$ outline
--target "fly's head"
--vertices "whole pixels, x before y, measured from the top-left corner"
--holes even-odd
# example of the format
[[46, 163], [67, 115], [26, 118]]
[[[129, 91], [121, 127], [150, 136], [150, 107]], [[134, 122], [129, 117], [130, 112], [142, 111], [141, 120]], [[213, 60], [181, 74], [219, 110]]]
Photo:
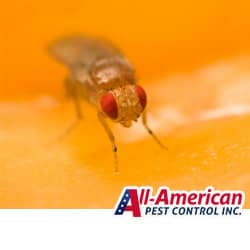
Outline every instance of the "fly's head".
[[137, 121], [146, 106], [147, 101], [147, 97], [145, 92], [143, 88], [138, 85], [133, 85], [127, 84], [129, 85], [120, 86], [104, 92], [100, 98], [100, 108], [103, 113], [108, 117], [114, 121], [120, 123], [126, 127], [130, 127], [133, 121]]

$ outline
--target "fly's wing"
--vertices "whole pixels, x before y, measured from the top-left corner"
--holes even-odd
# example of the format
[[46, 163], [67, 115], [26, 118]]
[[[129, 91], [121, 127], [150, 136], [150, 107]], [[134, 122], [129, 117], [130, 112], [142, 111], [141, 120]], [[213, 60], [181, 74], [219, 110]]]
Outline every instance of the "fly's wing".
[[92, 64], [97, 58], [104, 57], [110, 57], [118, 55], [121, 55], [121, 51], [111, 44], [104, 40], [89, 37], [85, 36], [75, 36], [71, 37], [67, 37], [54, 42], [49, 46], [49, 50], [50, 54], [60, 62], [67, 66], [71, 70], [73, 77], [74, 77], [82, 83], [87, 76], [87, 75]]

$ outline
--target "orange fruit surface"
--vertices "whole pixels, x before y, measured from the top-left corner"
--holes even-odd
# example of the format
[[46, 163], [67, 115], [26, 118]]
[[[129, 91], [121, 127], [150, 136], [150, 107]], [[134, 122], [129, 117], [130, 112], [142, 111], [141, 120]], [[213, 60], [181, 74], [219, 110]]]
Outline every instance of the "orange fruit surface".
[[[250, 207], [250, 113], [250, 34], [249, 3], [229, 1], [143, 1], [81, 1], [77, 0], [56, 2], [23, 0], [25, 1], [2, 2], [0, 17], [1, 30], [0, 37], [0, 151], [0, 208], [111, 208], [115, 205], [122, 188], [127, 185], [150, 185], [157, 188], [161, 185], [168, 186], [172, 189], [203, 189], [207, 186], [213, 186], [218, 189], [242, 189], [246, 195], [245, 207]], [[74, 33], [81, 33], [104, 37], [111, 40], [121, 48], [136, 67], [140, 85], [144, 86], [148, 95], [149, 123], [164, 144], [168, 146], [168, 151], [161, 149], [146, 132], [139, 122], [129, 129], [123, 128], [118, 124], [110, 124], [117, 138], [120, 172], [118, 176], [114, 172], [113, 157], [110, 143], [96, 117], [96, 110], [83, 102], [84, 121], [73, 131], [62, 140], [57, 138], [75, 118], [74, 108], [71, 102], [64, 98], [63, 80], [67, 73], [66, 69], [49, 57], [46, 48], [49, 42], [61, 36]]]

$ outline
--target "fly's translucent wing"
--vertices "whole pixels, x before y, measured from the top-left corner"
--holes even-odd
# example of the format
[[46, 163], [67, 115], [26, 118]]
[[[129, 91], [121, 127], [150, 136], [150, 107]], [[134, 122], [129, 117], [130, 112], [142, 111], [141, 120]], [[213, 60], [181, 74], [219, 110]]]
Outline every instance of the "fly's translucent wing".
[[134, 82], [134, 70], [132, 66], [123, 55], [120, 50], [110, 43], [104, 40], [85, 36], [74, 36], [72, 37], [68, 37], [56, 41], [49, 46], [49, 50], [52, 56], [65, 65], [70, 69], [72, 77], [80, 83], [87, 83], [91, 84], [90, 74], [95, 83], [95, 85], [104, 88], [108, 88], [111, 86], [115, 87], [126, 80], [131, 83]]
[[72, 69], [82, 67], [88, 69], [93, 62], [98, 58], [103, 57], [110, 57], [114, 56], [121, 55], [121, 51], [111, 44], [104, 40], [100, 39], [93, 38], [85, 36], [73, 36], [71, 37], [67, 37], [56, 41], [52, 43], [49, 47], [49, 51], [53, 57], [54, 57], [59, 61], [67, 66]]

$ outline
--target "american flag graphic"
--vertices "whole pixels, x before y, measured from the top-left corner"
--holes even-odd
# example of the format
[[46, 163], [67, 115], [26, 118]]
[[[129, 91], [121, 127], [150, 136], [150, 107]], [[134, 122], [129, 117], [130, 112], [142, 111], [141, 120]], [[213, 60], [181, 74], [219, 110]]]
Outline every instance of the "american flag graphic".
[[115, 215], [122, 215], [126, 208], [128, 203], [131, 198], [130, 194], [130, 190], [128, 189], [126, 189], [120, 201], [120, 203], [119, 203], [115, 212]]
[[[131, 189], [125, 189], [122, 196], [121, 197], [117, 207], [115, 211], [115, 215], [121, 215], [125, 212], [123, 211], [131, 211], [134, 217], [141, 217], [140, 205], [139, 202], [137, 189], [133, 188]], [[130, 203], [130, 204], [127, 203], [131, 202]]]

